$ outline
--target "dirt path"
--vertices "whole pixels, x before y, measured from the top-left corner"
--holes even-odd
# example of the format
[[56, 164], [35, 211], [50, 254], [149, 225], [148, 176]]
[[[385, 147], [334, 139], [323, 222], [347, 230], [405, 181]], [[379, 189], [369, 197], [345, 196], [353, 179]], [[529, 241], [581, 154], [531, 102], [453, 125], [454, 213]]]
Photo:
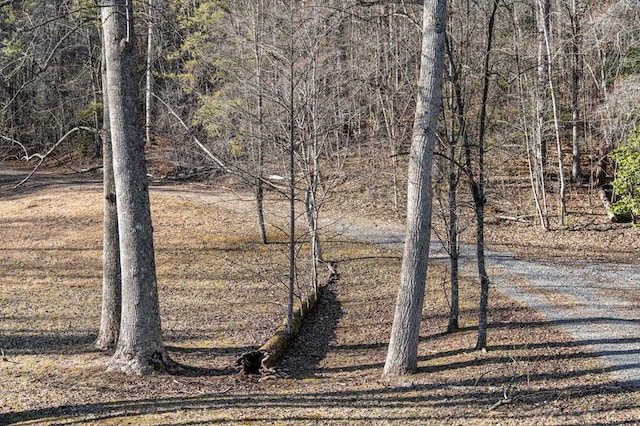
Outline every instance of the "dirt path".
[[[631, 266], [606, 264], [590, 264], [582, 262], [557, 262], [520, 259], [508, 253], [487, 252], [487, 260], [493, 287], [503, 293], [533, 308], [544, 315], [546, 320], [569, 332], [575, 339], [577, 344], [589, 346], [605, 360], [614, 379], [640, 387], [640, 314], [631, 307], [640, 305], [640, 268]], [[325, 213], [322, 224], [325, 234], [335, 237], [355, 239], [389, 247], [401, 251], [403, 243], [403, 228], [392, 221], [382, 223]], [[253, 199], [248, 195], [225, 191], [217, 192], [195, 189], [185, 186], [153, 186], [152, 193], [162, 193], [216, 206], [246, 214], [253, 214], [254, 208]], [[79, 185], [90, 182], [95, 184], [95, 179], [85, 179], [71, 176], [51, 178], [47, 176], [38, 175], [22, 190], [26, 191], [40, 189], [46, 185]], [[5, 169], [0, 171], [0, 183], [4, 183], [4, 190], [24, 172]], [[474, 269], [475, 261], [472, 247], [463, 247], [462, 252], [462, 268]], [[447, 255], [439, 242], [432, 242], [431, 258], [437, 261], [446, 261]], [[268, 206], [267, 220], [278, 221], [286, 220], [279, 213], [281, 207], [271, 202]]]

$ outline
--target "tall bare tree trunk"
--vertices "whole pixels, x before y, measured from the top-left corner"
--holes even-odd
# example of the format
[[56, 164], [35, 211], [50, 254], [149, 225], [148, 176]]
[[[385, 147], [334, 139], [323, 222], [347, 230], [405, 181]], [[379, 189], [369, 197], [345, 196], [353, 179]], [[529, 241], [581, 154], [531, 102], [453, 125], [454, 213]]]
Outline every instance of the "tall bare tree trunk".
[[120, 334], [115, 353], [109, 365], [109, 371], [120, 371], [130, 374], [146, 374], [166, 371], [171, 362], [167, 355], [162, 341], [154, 255], [153, 236], [144, 152], [144, 142], [139, 113], [136, 107], [138, 88], [134, 72], [136, 63], [133, 30], [133, 8], [130, 0], [104, 0], [102, 10], [103, 38], [106, 61], [107, 93], [112, 141], [114, 173], [118, 216], [121, 269], [122, 275], [122, 312]]
[[446, 21], [446, 0], [425, 0], [423, 10], [423, 32], [421, 62], [415, 120], [408, 175], [407, 226], [399, 291], [384, 372], [385, 376], [396, 376], [415, 372], [417, 368], [417, 353], [426, 279], [431, 230], [432, 199], [431, 172], [435, 142], [437, 120], [441, 110], [441, 95], [444, 66], [444, 37]]
[[289, 92], [289, 142], [288, 152], [289, 156], [289, 207], [290, 211], [289, 222], [289, 265], [288, 288], [287, 327], [289, 333], [292, 329], [293, 319], [294, 297], [296, 278], [296, 245], [295, 224], [296, 218], [295, 201], [295, 150], [296, 146], [295, 135], [295, 82], [294, 78], [295, 72], [295, 49], [294, 45], [295, 27], [294, 1], [290, 0], [289, 7], [290, 18], [289, 49]]
[[474, 171], [470, 138], [467, 129], [467, 123], [464, 100], [462, 96], [461, 77], [453, 60], [453, 56], [449, 43], [446, 44], [449, 58], [451, 62], [450, 71], [460, 129], [463, 141], [465, 160], [465, 171], [468, 178], [473, 199], [476, 219], [476, 247], [477, 265], [480, 282], [480, 298], [478, 316], [478, 337], [476, 345], [476, 349], [485, 349], [487, 339], [489, 288], [490, 281], [486, 270], [484, 230], [484, 218], [486, 199], [484, 184], [484, 151], [486, 128], [487, 105], [491, 73], [490, 66], [490, 57], [492, 49], [495, 20], [498, 7], [499, 0], [493, 0], [492, 9], [487, 28], [487, 42], [483, 65], [483, 77], [482, 98], [480, 107], [479, 124], [475, 159], [477, 171]]
[[262, 34], [264, 30], [264, 5], [263, 0], [255, 1], [254, 20], [254, 57], [256, 69], [255, 74], [255, 81], [257, 92], [257, 132], [255, 135], [257, 145], [255, 149], [255, 164], [256, 168], [254, 185], [254, 191], [256, 206], [257, 219], [261, 242], [264, 244], [268, 244], [264, 213], [264, 156], [265, 134], [265, 125], [264, 120], [265, 116], [264, 99], [263, 76], [263, 57]]
[[[515, 60], [517, 73], [518, 91], [520, 100], [521, 114], [520, 113], [524, 136], [529, 177], [537, 217], [542, 228], [547, 230], [548, 224], [548, 214], [546, 210], [546, 200], [544, 184], [544, 180], [540, 179], [541, 171], [537, 154], [538, 138], [540, 129], [537, 117], [537, 102], [536, 105], [536, 111], [532, 114], [529, 106], [531, 97], [530, 81], [526, 70], [526, 66], [521, 59], [520, 46], [524, 45], [521, 25], [518, 17], [520, 12], [517, 6], [514, 4], [512, 13], [514, 30], [513, 31], [514, 38]], [[529, 118], [533, 115], [537, 118]]]
[[147, 144], [151, 144], [151, 128], [152, 114], [153, 92], [154, 79], [153, 72], [153, 54], [154, 56], [153, 42], [155, 26], [153, 9], [154, 7], [154, 0], [148, 0], [147, 46], [146, 65], [145, 105], [145, 139]]
[[536, 185], [538, 192], [541, 197], [544, 215], [544, 221], [543, 228], [547, 229], [549, 225], [548, 220], [548, 212], [546, 198], [546, 161], [547, 149], [545, 132], [546, 114], [547, 72], [549, 59], [545, 45], [545, 37], [548, 32], [550, 5], [549, 0], [536, 0], [539, 4], [537, 16], [538, 20], [538, 52], [537, 63], [536, 108], [537, 118], [535, 134], [535, 138], [533, 146], [533, 166]]
[[457, 188], [459, 179], [458, 174], [458, 165], [454, 162], [456, 147], [455, 139], [451, 139], [449, 146], [449, 152], [450, 160], [448, 163], [448, 186], [449, 194], [448, 198], [449, 208], [449, 247], [450, 269], [450, 280], [451, 292], [450, 311], [447, 332], [452, 333], [459, 329], [459, 255], [457, 201]]
[[103, 217], [103, 272], [102, 303], [100, 329], [95, 345], [97, 349], [108, 350], [115, 348], [118, 340], [121, 316], [121, 277], [117, 211], [111, 139], [109, 121], [109, 111], [108, 98], [106, 94], [106, 65], [103, 51], [102, 60], [103, 114], [103, 128], [101, 145], [103, 158], [103, 192], [104, 196]]
[[[493, 0], [492, 10], [487, 27], [487, 42], [483, 67], [483, 90], [479, 121], [477, 152], [478, 172], [477, 181], [470, 184], [473, 197], [476, 216], [476, 249], [478, 272], [480, 283], [479, 322], [476, 349], [486, 349], [487, 343], [489, 288], [490, 282], [486, 268], [485, 255], [484, 224], [484, 217], [486, 201], [484, 167], [484, 155], [486, 128], [486, 115], [491, 74], [490, 63], [490, 57], [492, 51], [495, 19], [499, 4], [499, 0]], [[468, 143], [465, 141], [465, 149], [468, 153]], [[467, 167], [471, 166], [467, 155]]]
[[[318, 266], [322, 259], [322, 249], [319, 231], [319, 216], [321, 205], [319, 198], [319, 190], [321, 185], [320, 166], [319, 159], [320, 155], [319, 114], [319, 107], [320, 101], [319, 97], [318, 56], [317, 47], [307, 52], [309, 64], [308, 98], [305, 113], [308, 117], [307, 134], [303, 137], [304, 141], [300, 145], [301, 153], [300, 158], [301, 168], [304, 172], [305, 188], [304, 206], [310, 240], [311, 272], [311, 282], [314, 294], [318, 294], [319, 289], [318, 274]], [[315, 4], [312, 4], [312, 11], [315, 23], [317, 21]], [[315, 40], [317, 34], [311, 34]]]
[[487, 32], [487, 44], [483, 68], [484, 77], [483, 82], [483, 91], [479, 121], [478, 140], [478, 176], [477, 181], [472, 187], [476, 216], [476, 238], [478, 271], [481, 287], [479, 310], [478, 336], [476, 345], [476, 349], [485, 349], [487, 344], [489, 286], [490, 282], [486, 269], [485, 254], [484, 225], [484, 210], [486, 202], [486, 196], [484, 188], [484, 151], [486, 128], [486, 114], [491, 73], [490, 66], [490, 57], [492, 49], [495, 19], [499, 4], [499, 0], [493, 0], [492, 12], [489, 20]]
[[558, 201], [559, 221], [561, 226], [565, 225], [566, 214], [565, 199], [565, 185], [564, 166], [559, 124], [558, 105], [553, 80], [553, 69], [550, 42], [550, 36], [548, 20], [549, 20], [549, 9], [548, 0], [539, 0], [540, 9], [540, 14], [545, 17], [545, 22], [542, 26], [544, 47], [546, 52], [547, 78], [547, 82], [551, 97], [554, 128], [556, 143], [556, 148], [558, 159], [558, 179], [559, 177]]
[[[100, 69], [96, 66], [91, 66], [91, 83], [93, 103], [98, 106], [100, 100], [99, 95], [101, 83], [99, 81], [103, 76], [102, 64], [104, 63], [102, 56], [99, 62], [101, 64]], [[103, 136], [96, 132], [94, 137], [95, 144], [94, 153], [94, 157], [98, 158], [103, 156], [102, 147], [102, 138]], [[101, 119], [99, 109], [95, 108], [92, 114], [95, 128], [100, 129], [100, 121]], [[87, 44], [90, 50], [93, 51], [93, 40], [91, 35], [95, 28], [87, 28], [86, 32], [87, 36]], [[103, 120], [104, 118], [105, 109], [103, 104]]]
[[581, 42], [581, 32], [580, 15], [577, 4], [578, 0], [572, 0], [571, 14], [572, 32], [572, 86], [571, 90], [572, 104], [572, 168], [571, 177], [576, 182], [581, 182], [583, 178], [581, 168], [581, 149], [579, 137], [579, 103], [580, 79], [582, 72], [582, 60], [580, 56]]

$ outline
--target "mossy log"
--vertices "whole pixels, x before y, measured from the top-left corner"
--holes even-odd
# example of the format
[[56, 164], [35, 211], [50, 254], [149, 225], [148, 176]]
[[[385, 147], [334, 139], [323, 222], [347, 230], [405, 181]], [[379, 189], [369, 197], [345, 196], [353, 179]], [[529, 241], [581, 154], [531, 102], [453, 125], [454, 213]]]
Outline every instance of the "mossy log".
[[287, 318], [284, 319], [281, 325], [270, 339], [261, 346], [258, 350], [265, 354], [262, 360], [262, 368], [271, 368], [281, 359], [292, 339], [296, 336], [300, 329], [304, 318], [317, 303], [318, 297], [317, 293], [310, 293], [303, 299], [296, 302], [294, 306], [291, 328], [289, 330]]
[[[320, 292], [311, 292], [303, 299], [299, 300], [294, 304], [293, 311], [291, 328], [289, 329], [288, 321], [286, 317], [270, 339], [265, 342], [261, 347], [256, 350], [245, 353], [237, 360], [236, 365], [242, 366], [242, 373], [246, 376], [255, 376], [258, 368], [258, 375], [265, 371], [270, 371], [272, 367], [278, 363], [283, 356], [293, 338], [297, 335], [303, 324], [303, 320], [316, 304], [320, 296]], [[333, 261], [327, 261], [326, 264], [330, 274], [326, 285], [334, 284], [339, 280], [340, 275], [337, 271], [337, 263]]]

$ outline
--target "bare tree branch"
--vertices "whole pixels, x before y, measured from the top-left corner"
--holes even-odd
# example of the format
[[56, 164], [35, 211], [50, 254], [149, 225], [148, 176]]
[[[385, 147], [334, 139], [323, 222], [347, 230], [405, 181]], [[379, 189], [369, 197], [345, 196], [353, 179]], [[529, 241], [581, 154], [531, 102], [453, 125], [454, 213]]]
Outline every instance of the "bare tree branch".
[[[3, 114], [17, 98], [23, 90], [36, 80], [44, 72], [48, 69], [54, 58], [55, 54], [62, 45], [64, 41], [80, 28], [79, 27], [75, 27], [63, 35], [56, 43], [42, 64], [36, 63], [37, 67], [36, 71], [31, 78], [23, 82], [21, 86], [17, 89], [13, 95], [0, 110]], [[4, 0], [4, 2], [11, 2], [14, 0]], [[0, 7], [2, 7], [3, 3], [0, 3]]]
[[225, 164], [220, 158], [215, 155], [203, 144], [199, 140], [192, 132], [190, 128], [175, 111], [174, 109], [156, 94], [152, 92], [152, 96], [168, 109], [170, 113], [174, 116], [191, 136], [196, 144], [209, 158], [215, 162], [222, 171], [235, 174], [247, 182], [254, 182], [257, 177], [269, 189], [281, 194], [286, 195], [285, 191], [280, 187], [275, 184], [268, 178], [260, 177], [236, 165], [228, 164], [230, 165]]
[[25, 146], [20, 142], [14, 139], [4, 135], [0, 135], [0, 139], [1, 138], [8, 141], [13, 143], [13, 144], [17, 145], [21, 148], [24, 153], [23, 159], [24, 158], [28, 158], [28, 152]]
[[[16, 189], [25, 183], [38, 169], [47, 157], [68, 137], [72, 134], [78, 131], [83, 130], [95, 133], [99, 130], [89, 127], [79, 126], [70, 130], [59, 140], [44, 154], [38, 154], [38, 153], [29, 155], [24, 146], [18, 142], [10, 139], [11, 141], [18, 144], [22, 147], [25, 152], [25, 154], [22, 158], [28, 162], [35, 157], [39, 158], [39, 162], [29, 174], [21, 181], [12, 188]], [[3, 136], [4, 139], [9, 139], [9, 138]]]
[[164, 105], [169, 111], [191, 135], [194, 141], [202, 151], [206, 153], [208, 157], [214, 161], [223, 171], [228, 170], [224, 163], [201, 143], [196, 136], [191, 133], [190, 129], [187, 125], [169, 105], [162, 99], [154, 93], [151, 93], [151, 95]]

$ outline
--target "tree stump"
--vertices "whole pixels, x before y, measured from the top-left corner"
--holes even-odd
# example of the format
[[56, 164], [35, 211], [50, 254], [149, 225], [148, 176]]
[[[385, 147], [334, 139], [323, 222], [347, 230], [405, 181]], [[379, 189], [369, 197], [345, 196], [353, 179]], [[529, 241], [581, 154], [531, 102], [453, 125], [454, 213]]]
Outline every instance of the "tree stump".
[[265, 352], [258, 350], [254, 350], [245, 353], [240, 356], [236, 361], [236, 365], [242, 367], [241, 374], [246, 376], [257, 375], [261, 374], [262, 362], [266, 354]]

